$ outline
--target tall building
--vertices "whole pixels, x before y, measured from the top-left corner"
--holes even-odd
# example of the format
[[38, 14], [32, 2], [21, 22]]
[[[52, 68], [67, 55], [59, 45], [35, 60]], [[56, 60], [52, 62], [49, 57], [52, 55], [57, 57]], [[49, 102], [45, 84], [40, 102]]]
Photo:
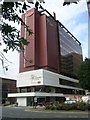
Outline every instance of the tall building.
[[[23, 37], [27, 39], [30, 43], [25, 49], [24, 55], [25, 59], [23, 57], [23, 53], [20, 54], [20, 72], [23, 72], [38, 69], [46, 69], [57, 73], [70, 74], [74, 75], [75, 76], [77, 72], [77, 70], [79, 66], [82, 61], [82, 51], [81, 44], [59, 21], [57, 21], [51, 17], [41, 13], [34, 9], [32, 9], [22, 16], [24, 22], [30, 27], [33, 32], [33, 35], [31, 36], [28, 35], [28, 33], [24, 27], [23, 25], [21, 28], [21, 37]], [[26, 58], [26, 62], [25, 60]]]
[[35, 9], [31, 9], [24, 14], [22, 16], [23, 21], [30, 27], [33, 32], [33, 33], [30, 37], [29, 34], [26, 30], [22, 24], [21, 29], [21, 37], [23, 37], [29, 41], [30, 42], [28, 46], [25, 49], [24, 53], [20, 52], [20, 72], [17, 78], [17, 83], [18, 93], [9, 94], [8, 97], [16, 97], [19, 106], [23, 106], [32, 105], [34, 101], [38, 103], [36, 104], [47, 102], [52, 102], [57, 101], [61, 102], [65, 100], [64, 98], [67, 96], [74, 96], [77, 98], [85, 93], [84, 92], [84, 91], [78, 84], [79, 81], [76, 79], [65, 75], [72, 75], [72, 76], [76, 75], [77, 69], [80, 64], [82, 60], [82, 51], [81, 44], [64, 26], [52, 16], [49, 13], [50, 17], [45, 14], [40, 12]]

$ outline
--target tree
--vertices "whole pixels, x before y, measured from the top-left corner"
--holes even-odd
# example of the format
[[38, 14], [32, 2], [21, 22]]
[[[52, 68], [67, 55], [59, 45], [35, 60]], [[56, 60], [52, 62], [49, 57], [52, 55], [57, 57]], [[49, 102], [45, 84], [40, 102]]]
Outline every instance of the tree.
[[[28, 45], [29, 42], [25, 39], [20, 37], [20, 31], [19, 31], [14, 27], [13, 27], [7, 23], [3, 21], [2, 24], [2, 37], [3, 41], [6, 46], [5, 50], [4, 48], [3, 51], [7, 53], [8, 50], [12, 49], [13, 51], [15, 50], [19, 50], [17, 51], [22, 50], [23, 50], [23, 45]], [[24, 1], [23, 6], [22, 5], [22, 3], [16, 2], [3, 2], [2, 8], [0, 9], [2, 9], [2, 13], [3, 19], [10, 21], [13, 21], [15, 23], [17, 22], [19, 25], [21, 22], [22, 26], [23, 24], [24, 26], [29, 33], [29, 35], [32, 35], [32, 31], [23, 21], [18, 15], [17, 10], [19, 7], [19, 11], [20, 13], [24, 13], [24, 11], [28, 9], [26, 8], [30, 6], [27, 6], [25, 2]], [[21, 6], [22, 6], [22, 8], [20, 7]]]
[[82, 88], [86, 89], [90, 91], [90, 58], [86, 58], [85, 61], [84, 60], [80, 66], [79, 70], [78, 71], [78, 76], [79, 82]]
[[[28, 9], [26, 8], [30, 8], [30, 6], [25, 4], [27, 3], [25, 2], [10, 2], [4, 1], [1, 7], [1, 12], [3, 20], [4, 21], [0, 22], [1, 31], [2, 35], [1, 33], [2, 37], [2, 41], [0, 41], [0, 45], [2, 45], [3, 42], [5, 44], [5, 48], [3, 48], [3, 50], [4, 51], [2, 52], [1, 51], [0, 54], [0, 60], [3, 68], [5, 68], [5, 70], [8, 70], [8, 62], [10, 63], [6, 58], [4, 55], [4, 53], [2, 53], [4, 52], [8, 53], [7, 52], [10, 50], [14, 51], [15, 50], [20, 51], [24, 51], [24, 46], [29, 44], [29, 42], [24, 38], [20, 37], [20, 31], [17, 30], [17, 28], [13, 27], [8, 23], [5, 22], [5, 20], [7, 20], [11, 22], [12, 21], [14, 23], [22, 24], [26, 29], [27, 30], [29, 35], [32, 35], [33, 34], [31, 29], [25, 24], [18, 14], [19, 11], [19, 13], [23, 13]], [[31, 1], [30, 4], [32, 3]], [[18, 8], [18, 13], [17, 11]]]

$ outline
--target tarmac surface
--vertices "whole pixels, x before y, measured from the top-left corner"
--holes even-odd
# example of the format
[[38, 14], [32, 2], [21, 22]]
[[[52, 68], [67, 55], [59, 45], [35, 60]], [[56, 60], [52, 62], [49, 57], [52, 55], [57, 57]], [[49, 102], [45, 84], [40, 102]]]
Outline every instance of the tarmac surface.
[[49, 110], [45, 110], [44, 107], [37, 107], [36, 109], [31, 107], [19, 107], [9, 106], [5, 106], [7, 107], [2, 107], [2, 120], [90, 120], [90, 116], [88, 115], [90, 115], [88, 111], [58, 111], [54, 110], [54, 111]]

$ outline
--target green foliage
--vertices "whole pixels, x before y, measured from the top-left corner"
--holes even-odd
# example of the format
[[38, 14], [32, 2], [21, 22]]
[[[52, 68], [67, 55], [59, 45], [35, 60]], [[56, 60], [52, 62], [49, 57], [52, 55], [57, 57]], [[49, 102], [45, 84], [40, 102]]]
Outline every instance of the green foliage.
[[[22, 19], [18, 14], [21, 13], [21, 14], [25, 12], [28, 9], [26, 8], [30, 8], [30, 6], [25, 4], [27, 3], [25, 2], [7, 2], [7, 0], [4, 0], [3, 4], [0, 7], [0, 12], [3, 18], [3, 20], [0, 19], [1, 20], [0, 24], [0, 28], [2, 37], [2, 41], [0, 41], [0, 46], [4, 43], [5, 48], [4, 46], [3, 51], [3, 52], [2, 52], [1, 51], [0, 54], [0, 61], [2, 65], [2, 67], [6, 70], [8, 70], [8, 65], [9, 67], [8, 63], [12, 63], [8, 61], [4, 55], [4, 53], [3, 53], [4, 51], [6, 53], [10, 50], [14, 51], [15, 50], [20, 51], [24, 51], [24, 46], [26, 46], [30, 43], [27, 40], [21, 37], [20, 36], [20, 31], [16, 29], [18, 28], [12, 26], [12, 23], [10, 26], [9, 21], [13, 23], [14, 25], [14, 23], [18, 23], [19, 26], [19, 24], [23, 26], [25, 27], [23, 28], [26, 28], [28, 35], [32, 35], [33, 33], [31, 29], [30, 30], [29, 26], [26, 25]], [[29, 61], [31, 62], [30, 59]]]
[[64, 103], [56, 105], [55, 104], [51, 105], [52, 104], [47, 104], [45, 107], [46, 110], [64, 110], [68, 111], [69, 110], [82, 110], [80, 111], [90, 110], [90, 104], [86, 104], [83, 102], [81, 102], [77, 104], [64, 104]]
[[56, 110], [56, 106], [54, 105], [53, 104], [50, 108], [50, 110]]
[[[3, 41], [6, 46], [7, 47], [2, 50], [7, 53], [9, 51], [7, 50], [13, 49], [11, 50], [16, 50], [21, 51], [19, 50], [24, 50], [24, 47], [22, 46], [27, 45], [30, 43], [25, 39], [20, 37], [20, 31], [17, 30], [17, 28], [13, 27], [7, 23], [5, 22], [3, 22], [2, 25], [2, 35]], [[3, 2], [2, 7], [2, 13], [3, 19], [14, 22], [15, 23], [17, 23], [23, 25], [26, 29], [29, 35], [32, 35], [32, 31], [23, 21], [18, 15], [17, 9], [18, 11], [18, 8], [20, 13], [24, 13], [24, 11], [28, 9], [26, 8], [31, 6], [26, 5], [25, 1], [24, 3], [22, 2], [18, 3], [20, 2]]]
[[59, 106], [56, 106], [56, 110], [62, 110], [62, 106], [61, 105], [57, 105]]
[[77, 110], [81, 110], [84, 111], [88, 109], [88, 104], [87, 104], [82, 101], [81, 102], [77, 104]]
[[79, 70], [78, 71], [78, 76], [79, 82], [81, 87], [90, 91], [90, 59], [85, 59], [85, 62], [84, 60], [80, 66]]
[[47, 110], [51, 109], [50, 108], [50, 105], [46, 105], [45, 108]]

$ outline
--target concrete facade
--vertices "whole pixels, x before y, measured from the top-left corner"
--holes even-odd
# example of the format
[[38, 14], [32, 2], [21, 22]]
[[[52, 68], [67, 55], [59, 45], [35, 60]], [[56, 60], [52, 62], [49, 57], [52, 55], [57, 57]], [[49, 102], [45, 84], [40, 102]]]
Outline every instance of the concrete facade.
[[[83, 95], [84, 93], [83, 89], [78, 87], [75, 87], [73, 86], [75, 83], [78, 84], [78, 80], [64, 76], [47, 70], [39, 69], [40, 70], [26, 71], [28, 72], [19, 73], [18, 77], [17, 88], [18, 88], [20, 92], [18, 93], [16, 93], [8, 94], [8, 97], [13, 97], [17, 98], [18, 105], [21, 106], [27, 106], [28, 102], [27, 104], [27, 99], [31, 100], [32, 99], [33, 103], [35, 101], [33, 101], [36, 96], [37, 99], [41, 98], [44, 98], [45, 101], [44, 102], [48, 101], [47, 100], [48, 96], [50, 98], [49, 101], [52, 102], [51, 98], [57, 98], [55, 97], [61, 98], [65, 97], [69, 95], [74, 96], [74, 95], [79, 96]], [[70, 85], [64, 85], [60, 84], [60, 80], [64, 80], [68, 81], [73, 82], [73, 84], [69, 86]], [[57, 88], [61, 90], [58, 93]], [[28, 91], [28, 89], [29, 87], [30, 91]], [[31, 102], [30, 100], [30, 105], [31, 103]], [[33, 88], [33, 92], [32, 90]], [[64, 89], [64, 93], [63, 91]], [[73, 95], [72, 93], [73, 91]], [[76, 93], [77, 92], [79, 93]]]

